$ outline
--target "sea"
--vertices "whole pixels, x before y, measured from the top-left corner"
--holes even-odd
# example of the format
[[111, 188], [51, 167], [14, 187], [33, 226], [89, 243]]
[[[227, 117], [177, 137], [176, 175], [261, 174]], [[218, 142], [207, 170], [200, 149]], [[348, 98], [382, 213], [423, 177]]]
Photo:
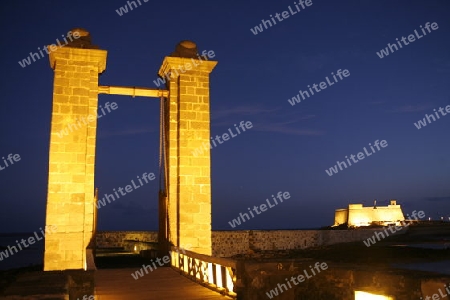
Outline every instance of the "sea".
[[[0, 270], [6, 270], [43, 264], [44, 244], [44, 239], [37, 241], [32, 245], [25, 248], [22, 244], [22, 250], [18, 248], [16, 240], [20, 242], [23, 239], [28, 240], [29, 237], [33, 237], [35, 236], [33, 232], [30, 233], [0, 233]], [[12, 256], [9, 250], [8, 251], [8, 246], [15, 246], [18, 250], [17, 254], [12, 248], [13, 254]], [[8, 257], [4, 257], [7, 252]], [[43, 235], [38, 235], [41, 237]], [[28, 245], [28, 241], [26, 244]]]

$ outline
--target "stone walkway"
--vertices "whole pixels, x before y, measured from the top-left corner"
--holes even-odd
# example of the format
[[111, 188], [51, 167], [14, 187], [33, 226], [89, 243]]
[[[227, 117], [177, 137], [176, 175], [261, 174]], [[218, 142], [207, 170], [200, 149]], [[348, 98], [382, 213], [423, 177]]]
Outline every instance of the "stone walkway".
[[124, 299], [141, 300], [147, 300], [151, 299], [164, 300], [182, 299], [193, 300], [208, 300], [219, 299], [226, 300], [231, 298], [223, 296], [200, 285], [179, 274], [174, 270], [168, 267], [164, 267], [156, 270], [136, 280], [130, 275], [137, 270], [136, 268], [118, 269], [102, 269], [95, 272], [96, 290], [96, 300], [120, 300]]

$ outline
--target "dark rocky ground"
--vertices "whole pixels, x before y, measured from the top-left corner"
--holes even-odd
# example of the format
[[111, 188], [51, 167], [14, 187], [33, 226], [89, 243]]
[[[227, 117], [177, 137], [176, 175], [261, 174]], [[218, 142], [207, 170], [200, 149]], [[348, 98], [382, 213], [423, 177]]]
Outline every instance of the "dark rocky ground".
[[357, 242], [318, 247], [301, 250], [288, 250], [268, 251], [260, 252], [256, 251], [243, 255], [237, 255], [232, 258], [248, 261], [274, 261], [294, 259], [299, 260], [304, 259], [323, 260], [338, 263], [344, 263], [360, 265], [372, 265], [386, 266], [393, 263], [406, 263], [429, 262], [443, 260], [450, 260], [450, 248], [444, 249], [431, 249], [407, 247], [407, 245], [418, 244], [441, 244], [450, 246], [450, 224], [448, 223], [429, 225], [422, 225], [410, 226], [407, 233], [403, 235], [397, 235], [388, 237], [368, 247], [362, 242]]
[[18, 276], [22, 274], [30, 273], [31, 272], [42, 271], [43, 269], [43, 265], [35, 265], [37, 266], [27, 267], [21, 268], [3, 271], [0, 271], [0, 295], [3, 295], [2, 294], [6, 288], [7, 287], [12, 283], [16, 281]]
[[[407, 247], [405, 245], [431, 243], [435, 244], [450, 245], [450, 224], [446, 223], [437, 224], [409, 226], [407, 234], [388, 237], [369, 247], [365, 246], [363, 242], [350, 243], [319, 247], [301, 250], [252, 252], [244, 255], [238, 255], [233, 257], [246, 263], [246, 283], [252, 287], [255, 282], [260, 282], [260, 286], [249, 291], [250, 294], [259, 293], [266, 298], [265, 292], [282, 280], [291, 273], [297, 273], [305, 268], [310, 264], [316, 262], [327, 262], [332, 270], [327, 277], [321, 279], [333, 282], [338, 286], [348, 286], [347, 290], [331, 289], [330, 293], [341, 294], [336, 299], [345, 299], [350, 296], [350, 287], [359, 280], [352, 279], [355, 276], [367, 279], [367, 286], [375, 278], [379, 281], [389, 277], [394, 281], [406, 282], [418, 294], [417, 282], [425, 278], [440, 276], [417, 271], [397, 271], [392, 269], [391, 264], [408, 263], [423, 263], [450, 260], [450, 249], [430, 249]], [[31, 291], [38, 292], [39, 288], [55, 289], [55, 299], [59, 299], [61, 294], [70, 293], [67, 283], [90, 281], [92, 277], [83, 278], [84, 274], [57, 272], [42, 272], [43, 266], [36, 266], [4, 271], [0, 271], [0, 300], [7, 290], [14, 293], [14, 289], [27, 286]], [[96, 258], [96, 265], [98, 269], [109, 268], [140, 267], [149, 261], [136, 255], [121, 253], [116, 256], [102, 256]], [[314, 285], [318, 288], [327, 283], [318, 281], [319, 277], [283, 295], [296, 299], [311, 290]], [[321, 288], [323, 296], [311, 296], [307, 299], [334, 299], [325, 297], [326, 290]], [[401, 293], [391, 287], [390, 293]], [[64, 286], [65, 290], [59, 290], [57, 286]], [[278, 270], [280, 262], [283, 270]], [[405, 300], [412, 295], [405, 295]]]
[[27, 299], [42, 300], [66, 300], [68, 295], [70, 299], [80, 299], [85, 295], [90, 295], [94, 293], [94, 273], [91, 271], [86, 272], [82, 270], [58, 271], [44, 272], [42, 265], [9, 270], [0, 272], [0, 299], [23, 300]]
[[[305, 299], [310, 300], [353, 300], [355, 291], [369, 291], [379, 295], [388, 295], [397, 300], [407, 300], [416, 299], [437, 293], [437, 288], [443, 288], [445, 283], [450, 282], [450, 275], [440, 274], [440, 270], [444, 269], [444, 261], [448, 265], [450, 258], [450, 249], [444, 249], [450, 243], [450, 224], [429, 224], [423, 225], [410, 226], [406, 234], [386, 238], [369, 247], [362, 242], [349, 243], [318, 247], [301, 250], [252, 252], [244, 255], [238, 255], [233, 258], [243, 261], [245, 267], [245, 271], [242, 277], [244, 299], [249, 300], [267, 299], [267, 292], [286, 282], [286, 278], [296, 277], [307, 269], [311, 275], [309, 266], [319, 262], [325, 262], [329, 265], [327, 270], [291, 288], [275, 297], [279, 300]], [[435, 272], [414, 271], [396, 268], [392, 265], [438, 262]], [[425, 244], [442, 245], [442, 249], [431, 249], [407, 247], [414, 244]]]
[[[36, 265], [36, 266], [0, 271], [0, 299], [40, 299], [53, 300], [66, 299], [68, 294], [70, 299], [81, 299], [83, 295], [93, 295], [94, 279], [93, 272], [77, 271], [65, 271], [43, 272], [43, 265]], [[143, 258], [135, 254], [131, 254], [115, 249], [111, 249], [109, 256], [96, 257], [95, 261], [97, 269], [134, 268], [140, 268], [144, 263], [148, 264], [148, 259]]]

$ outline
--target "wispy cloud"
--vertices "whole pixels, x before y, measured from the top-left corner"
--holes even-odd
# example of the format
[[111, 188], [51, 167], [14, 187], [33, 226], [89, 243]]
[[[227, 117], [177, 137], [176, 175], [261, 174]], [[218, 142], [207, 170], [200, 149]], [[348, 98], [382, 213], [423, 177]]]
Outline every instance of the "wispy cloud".
[[257, 125], [254, 126], [255, 131], [270, 132], [280, 133], [287, 134], [295, 135], [308, 136], [318, 136], [323, 135], [326, 133], [324, 131], [316, 130], [304, 129], [286, 126], [281, 124], [260, 124], [259, 126]]
[[285, 110], [280, 107], [269, 108], [260, 104], [253, 105], [247, 105], [237, 106], [230, 108], [222, 108], [212, 113], [213, 119], [212, 126], [230, 126], [239, 119], [253, 122], [253, 126], [252, 130], [262, 132], [271, 132], [294, 135], [313, 136], [323, 135], [324, 131], [307, 128], [305, 128], [305, 123], [309, 120], [313, 119], [317, 116], [311, 114], [305, 115], [301, 115], [297, 112], [289, 111]]
[[308, 55], [310, 56], [302, 55], [298, 58], [298, 63], [302, 70], [310, 71], [316, 71], [324, 69], [324, 67], [328, 65], [332, 62], [333, 62], [334, 56], [335, 55], [332, 56], [328, 54], [322, 53], [317, 53], [319, 54]]
[[424, 199], [425, 201], [432, 202], [450, 202], [450, 196], [446, 197], [428, 197]]
[[100, 138], [104, 138], [116, 136], [120, 136], [135, 135], [148, 133], [155, 132], [160, 129], [152, 128], [129, 128], [131, 129], [126, 129], [117, 131], [113, 131], [103, 132], [101, 130], [98, 136]]
[[[367, 60], [370, 54], [371, 56], [373, 52], [364, 51], [357, 47], [359, 38], [356, 34], [348, 38], [349, 44], [351, 43], [353, 46], [349, 49], [347, 48], [338, 50], [338, 51], [318, 53], [311, 53], [303, 52], [298, 55], [296, 61], [296, 65], [302, 70], [309, 72], [319, 72], [327, 71], [334, 68], [341, 68], [346, 69], [342, 65], [342, 61], [348, 61], [348, 59], [357, 60]], [[352, 39], [356, 41], [352, 43], [351, 42]]]
[[237, 115], [242, 116], [252, 116], [273, 113], [281, 109], [282, 108], [266, 108], [261, 105], [244, 105], [240, 106], [236, 106], [231, 108], [226, 108], [218, 109], [217, 111], [213, 111], [211, 114], [212, 119], [219, 119]]
[[429, 104], [418, 104], [414, 105], [406, 105], [394, 108], [388, 111], [388, 112], [393, 113], [410, 113], [421, 112], [426, 111], [432, 108], [433, 106]]
[[386, 101], [380, 101], [382, 100], [378, 101], [372, 101], [368, 103], [371, 105], [380, 105], [386, 103]]
[[[249, 104], [240, 106], [226, 107], [222, 107], [211, 112], [212, 126], [225, 126], [230, 127], [236, 122], [244, 120], [253, 122], [253, 130], [263, 132], [274, 132], [295, 135], [307, 135], [312, 136], [323, 135], [324, 131], [304, 128], [307, 121], [316, 118], [314, 114], [301, 115], [296, 111], [286, 110], [281, 107], [268, 107], [261, 104]], [[160, 128], [129, 128], [121, 130], [104, 132], [100, 131], [98, 138], [104, 138], [135, 135], [158, 132]]]
[[435, 63], [436, 67], [436, 71], [442, 73], [450, 73], [450, 60], [445, 59], [445, 60], [441, 58], [436, 58], [432, 61]]

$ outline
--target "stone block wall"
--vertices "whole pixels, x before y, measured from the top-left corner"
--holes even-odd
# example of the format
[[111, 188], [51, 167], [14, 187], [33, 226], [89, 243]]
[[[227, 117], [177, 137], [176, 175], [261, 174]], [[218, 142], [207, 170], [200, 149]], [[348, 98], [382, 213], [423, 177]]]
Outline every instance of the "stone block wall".
[[125, 240], [135, 240], [143, 242], [158, 242], [158, 231], [101, 231], [96, 233], [96, 240], [97, 248], [125, 247]]
[[238, 254], [242, 254], [246, 253], [251, 249], [249, 248], [250, 242], [250, 235], [248, 230], [244, 230], [240, 231], [212, 231], [212, 255], [219, 257], [229, 257]]
[[[229, 257], [239, 254], [245, 254], [251, 251], [286, 250], [295, 249], [302, 249], [324, 245], [329, 245], [341, 243], [362, 241], [374, 235], [374, 233], [381, 229], [364, 229], [360, 230], [257, 230], [227, 231], [212, 231], [212, 255], [218, 257]], [[97, 232], [97, 248], [112, 247], [124, 247], [123, 240], [138, 240], [144, 242], [158, 242], [157, 232], [145, 231], [128, 232], [116, 231], [109, 231], [107, 232]], [[407, 230], [396, 233], [401, 234]]]
[[[394, 270], [373, 269], [363, 270], [349, 266], [328, 264], [328, 268], [313, 276], [309, 268], [310, 262], [293, 261], [289, 259], [285, 264], [289, 266], [293, 264], [294, 270], [290, 271], [287, 267], [278, 271], [276, 262], [246, 262], [242, 282], [243, 288], [238, 299], [251, 300], [269, 299], [266, 293], [273, 289], [278, 288], [283, 284], [287, 286], [278, 295], [272, 294], [273, 299], [281, 300], [304, 299], [350, 300], [359, 299], [393, 299], [397, 300], [428, 299], [440, 289], [445, 293], [444, 286], [450, 280], [450, 276], [438, 276], [432, 274], [412, 272], [407, 270]], [[311, 277], [300, 283], [290, 286], [286, 284], [286, 278], [296, 277], [304, 274], [304, 270], [308, 271]], [[355, 298], [355, 291], [370, 293], [370, 294]], [[434, 298], [447, 300], [449, 298]]]
[[260, 230], [250, 232], [250, 245], [253, 250], [278, 250], [301, 249], [317, 246], [321, 244], [321, 232], [317, 230], [278, 230], [258, 231]]

